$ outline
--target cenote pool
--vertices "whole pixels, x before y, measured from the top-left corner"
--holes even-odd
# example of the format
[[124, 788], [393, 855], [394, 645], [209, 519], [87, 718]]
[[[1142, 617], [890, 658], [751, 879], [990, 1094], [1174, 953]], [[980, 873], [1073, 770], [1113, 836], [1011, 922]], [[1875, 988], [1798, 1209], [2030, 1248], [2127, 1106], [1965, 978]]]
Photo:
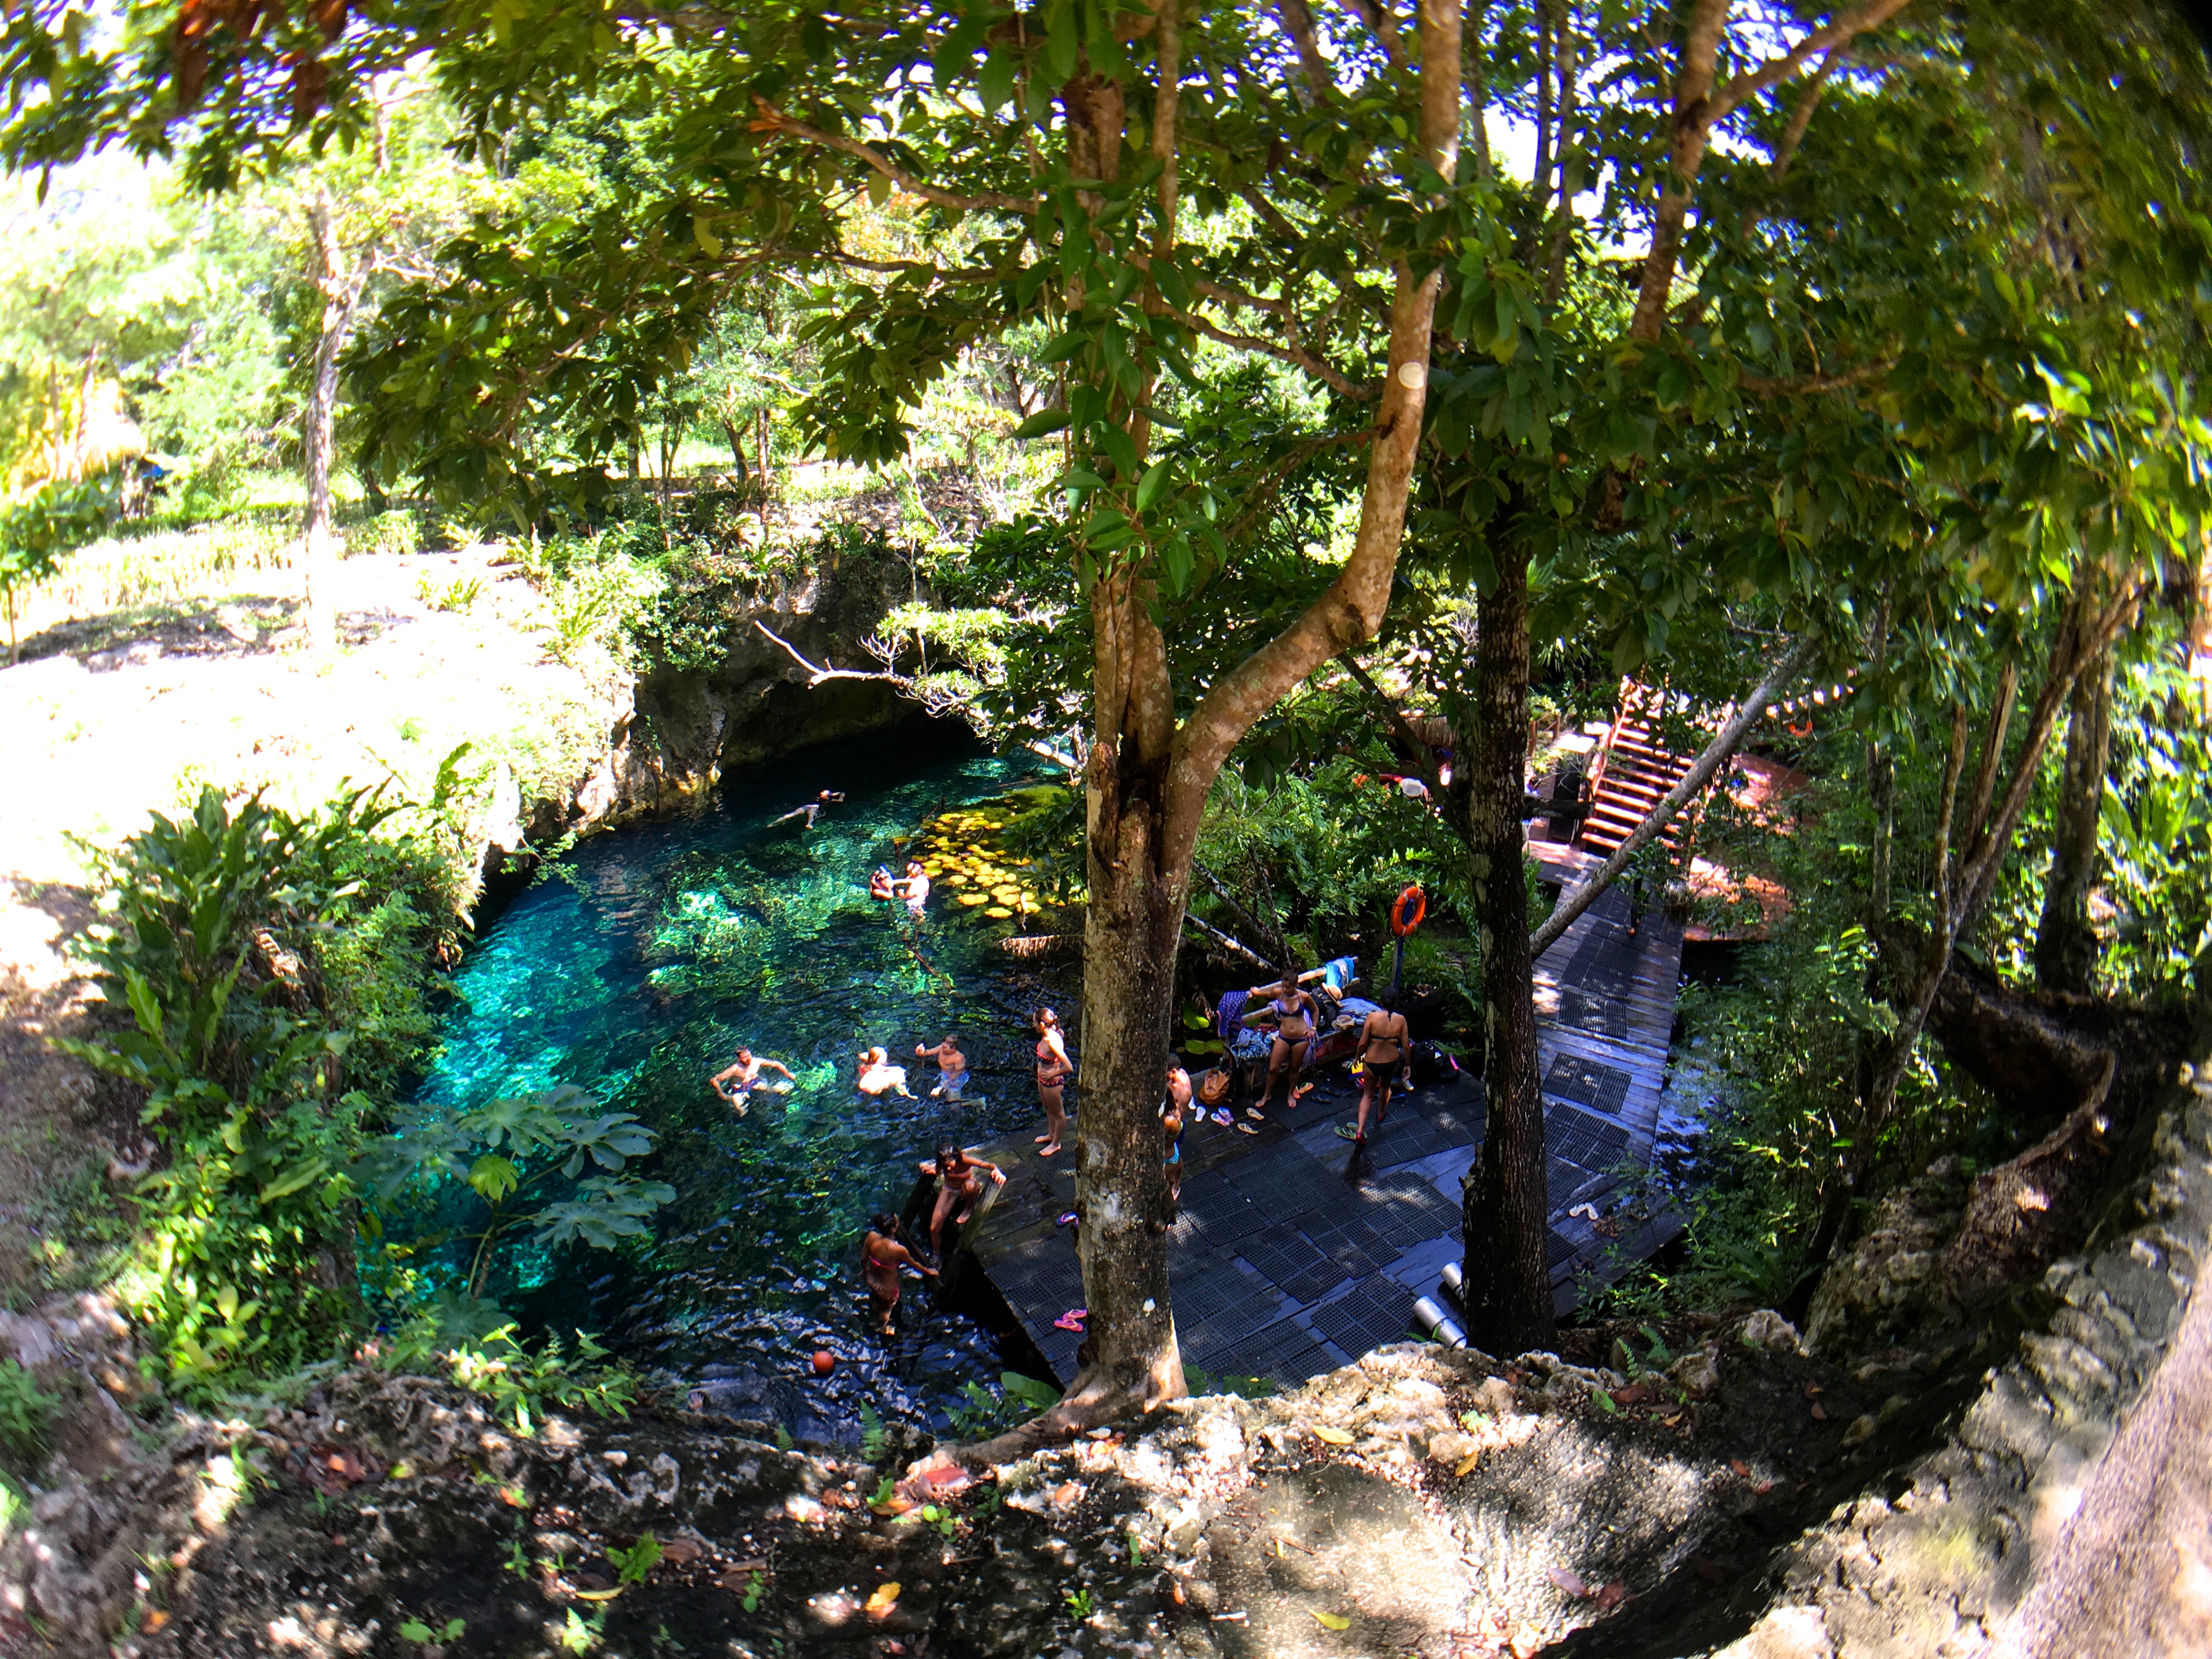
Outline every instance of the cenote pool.
[[[988, 1332], [938, 1310], [911, 1280], [892, 1347], [866, 1334], [866, 1305], [854, 1270], [860, 1223], [878, 1206], [897, 1207], [940, 1136], [975, 1144], [1037, 1117], [1024, 1013], [1040, 998], [1054, 999], [1073, 1027], [1072, 983], [1045, 981], [995, 948], [1019, 921], [990, 919], [939, 887], [921, 933], [866, 894], [867, 878], [927, 817], [1037, 781], [1028, 766], [981, 754], [965, 738], [909, 730], [891, 739], [819, 748], [729, 783], [701, 811], [590, 839], [493, 921], [453, 976], [464, 1000], [444, 1021], [444, 1049], [420, 1086], [421, 1098], [465, 1104], [569, 1082], [640, 1116], [661, 1139], [641, 1170], [676, 1188], [647, 1248], [514, 1252], [490, 1291], [533, 1329], [590, 1329], [663, 1382], [708, 1383], [709, 1402], [738, 1415], [775, 1415], [804, 1437], [846, 1438], [865, 1400], [885, 1416], [936, 1422], [968, 1380], [995, 1380], [1002, 1358]], [[787, 1097], [758, 1093], [742, 1120], [707, 1085], [739, 1042], [792, 1067], [799, 1084]], [[927, 1099], [937, 1073], [912, 1051], [958, 1032], [975, 1074], [963, 1104]], [[852, 1086], [856, 1052], [874, 1043], [909, 1068], [917, 1098], [863, 1099]], [[805, 834], [770, 821], [826, 787], [848, 794]], [[836, 1371], [818, 1382], [805, 1362], [817, 1347], [839, 1356]]]

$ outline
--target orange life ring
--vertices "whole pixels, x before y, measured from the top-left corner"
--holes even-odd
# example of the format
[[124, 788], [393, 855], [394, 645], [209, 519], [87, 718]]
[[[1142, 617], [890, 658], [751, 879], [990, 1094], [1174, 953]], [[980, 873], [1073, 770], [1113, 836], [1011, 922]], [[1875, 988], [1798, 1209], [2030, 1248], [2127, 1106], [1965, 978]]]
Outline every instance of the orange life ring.
[[1390, 926], [1395, 935], [1402, 939], [1419, 927], [1425, 915], [1425, 897], [1421, 889], [1416, 885], [1403, 890], [1393, 905], [1390, 915]]
[[1810, 738], [1814, 732], [1814, 721], [1808, 714], [1802, 724], [1790, 724], [1786, 728], [1791, 736], [1802, 738]]

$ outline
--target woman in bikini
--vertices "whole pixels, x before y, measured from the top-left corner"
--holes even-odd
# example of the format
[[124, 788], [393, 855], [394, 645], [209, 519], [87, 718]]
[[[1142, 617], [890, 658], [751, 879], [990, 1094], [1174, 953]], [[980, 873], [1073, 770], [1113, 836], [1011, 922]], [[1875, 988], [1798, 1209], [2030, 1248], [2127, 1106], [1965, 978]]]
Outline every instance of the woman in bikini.
[[1379, 1008], [1367, 1016], [1361, 1030], [1359, 1058], [1363, 1065], [1363, 1079], [1356, 1129], [1351, 1137], [1357, 1146], [1364, 1143], [1371, 1109], [1375, 1109], [1377, 1127], [1385, 1116], [1392, 1088], [1401, 1072], [1410, 1031], [1405, 1017], [1396, 1011], [1396, 994], [1388, 992], [1381, 998]]
[[920, 1167], [923, 1174], [933, 1174], [938, 1178], [939, 1190], [930, 1224], [932, 1251], [941, 1261], [944, 1254], [943, 1234], [948, 1215], [956, 1229], [972, 1218], [975, 1201], [982, 1191], [980, 1172], [988, 1172], [994, 1184], [1003, 1185], [1006, 1178], [1000, 1168], [988, 1160], [971, 1158], [963, 1149], [949, 1143], [941, 1146], [935, 1161], [924, 1161]]
[[[1264, 1121], [1264, 1109], [1272, 1097], [1277, 1077], [1287, 1069], [1288, 1081], [1285, 1099], [1285, 1109], [1296, 1105], [1300, 1096], [1312, 1085], [1299, 1086], [1299, 1073], [1319, 1010], [1312, 996], [1300, 988], [1294, 975], [1285, 973], [1269, 1003], [1245, 1017], [1246, 1023], [1257, 1023], [1272, 1012], [1276, 1020], [1267, 1079], [1259, 1104], [1247, 1109], [1247, 1117], [1255, 1121]], [[1258, 986], [1249, 993], [1254, 998], [1265, 995], [1270, 988]]]
[[1073, 1072], [1058, 1016], [1049, 1008], [1040, 1008], [1033, 1017], [1038, 1095], [1046, 1116], [1047, 1133], [1034, 1138], [1041, 1146], [1040, 1157], [1052, 1157], [1060, 1151], [1065, 1130], [1064, 1086]]
[[900, 1269], [910, 1266], [927, 1275], [935, 1277], [939, 1269], [919, 1261], [899, 1238], [900, 1224], [896, 1216], [884, 1211], [874, 1215], [864, 1234], [861, 1255], [863, 1277], [878, 1316], [881, 1335], [893, 1335], [893, 1317], [902, 1293]]

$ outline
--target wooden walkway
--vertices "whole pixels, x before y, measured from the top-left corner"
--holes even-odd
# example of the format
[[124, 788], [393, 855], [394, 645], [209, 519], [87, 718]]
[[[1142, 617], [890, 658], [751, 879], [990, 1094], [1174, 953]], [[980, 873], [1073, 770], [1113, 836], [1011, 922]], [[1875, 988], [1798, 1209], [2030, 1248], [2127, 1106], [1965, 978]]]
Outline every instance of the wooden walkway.
[[[1350, 1121], [1357, 1091], [1325, 1079], [1295, 1112], [1275, 1112], [1256, 1137], [1198, 1118], [1185, 1133], [1186, 1179], [1169, 1248], [1178, 1334], [1187, 1365], [1218, 1375], [1297, 1383], [1407, 1334], [1416, 1298], [1437, 1293], [1439, 1271], [1461, 1256], [1461, 1183], [1480, 1144], [1485, 1111], [1480, 1081], [1463, 1076], [1396, 1097], [1359, 1170], [1334, 1126]], [[1563, 1313], [1593, 1279], [1608, 1280], [1680, 1229], [1668, 1217], [1644, 1218], [1624, 1206], [1620, 1171], [1648, 1164], [1659, 1125], [1681, 943], [1679, 931], [1659, 915], [1632, 917], [1627, 888], [1616, 886], [1574, 923], [1535, 966], [1546, 1107], [1553, 1285]], [[963, 1243], [1062, 1382], [1072, 1376], [1079, 1335], [1055, 1328], [1054, 1319], [1084, 1302], [1073, 1228], [1056, 1224], [1074, 1202], [1071, 1159], [1039, 1160], [1026, 1131], [984, 1149], [1009, 1177]], [[1534, 842], [1530, 851], [1568, 883], [1599, 860], [1564, 846]]]

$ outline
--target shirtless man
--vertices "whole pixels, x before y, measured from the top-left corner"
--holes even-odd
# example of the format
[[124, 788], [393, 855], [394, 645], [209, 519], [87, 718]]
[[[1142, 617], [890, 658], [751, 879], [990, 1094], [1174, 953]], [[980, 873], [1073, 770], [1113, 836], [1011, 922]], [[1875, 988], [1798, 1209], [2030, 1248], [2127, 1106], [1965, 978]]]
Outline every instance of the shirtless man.
[[773, 823], [781, 823], [803, 816], [810, 830], [813, 827], [821, 811], [828, 805], [842, 801], [845, 798], [843, 793], [826, 790], [819, 791], [814, 801], [806, 804], [773, 820]]
[[794, 1074], [781, 1063], [755, 1056], [748, 1048], [740, 1045], [736, 1051], [735, 1062], [710, 1078], [710, 1087], [718, 1097], [727, 1100], [739, 1117], [748, 1113], [750, 1092], [760, 1084], [762, 1073], [768, 1070], [780, 1073], [789, 1083], [795, 1083]]
[[905, 867], [905, 875], [898, 887], [910, 915], [917, 924], [923, 921], [927, 902], [931, 890], [931, 879], [919, 860], [909, 860]]
[[940, 1082], [930, 1093], [931, 1097], [954, 1102], [960, 1100], [969, 1076], [967, 1062], [955, 1036], [948, 1035], [941, 1043], [933, 1048], [917, 1043], [915, 1052], [917, 1058], [934, 1058], [940, 1068]]
[[1351, 1135], [1356, 1148], [1365, 1142], [1370, 1109], [1375, 1109], [1377, 1127], [1386, 1115], [1391, 1090], [1402, 1068], [1410, 1031], [1405, 1017], [1395, 1010], [1396, 993], [1387, 993], [1381, 998], [1379, 1008], [1367, 1016], [1361, 1030], [1358, 1056], [1363, 1064], [1362, 1090], [1355, 1131]]

